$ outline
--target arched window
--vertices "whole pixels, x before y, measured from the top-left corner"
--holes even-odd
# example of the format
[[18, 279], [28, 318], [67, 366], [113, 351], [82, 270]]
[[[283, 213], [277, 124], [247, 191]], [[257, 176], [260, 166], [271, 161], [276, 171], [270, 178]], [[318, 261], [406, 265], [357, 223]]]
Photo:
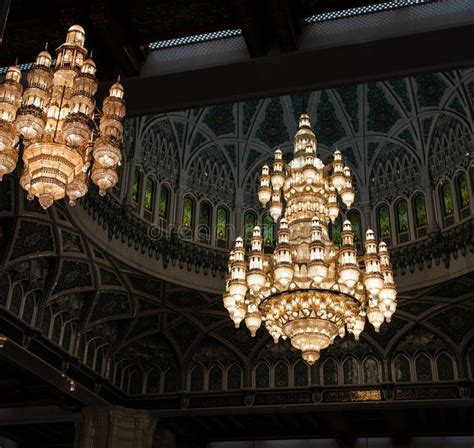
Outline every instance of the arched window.
[[302, 360], [298, 360], [295, 364], [293, 369], [294, 385], [294, 386], [298, 387], [303, 386], [308, 386], [308, 368], [307, 364], [303, 361]]
[[394, 361], [393, 366], [393, 373], [394, 381], [399, 382], [411, 382], [410, 364], [408, 358], [400, 353]]
[[194, 222], [194, 202], [192, 198], [188, 196], [186, 196], [183, 201], [183, 209], [182, 224], [184, 228], [185, 237], [186, 236], [190, 237], [192, 234], [192, 230]]
[[379, 364], [377, 360], [371, 357], [369, 357], [364, 360], [363, 365], [363, 376], [364, 376], [363, 380], [365, 384], [376, 384], [380, 382], [380, 373]]
[[401, 243], [407, 242], [409, 239], [409, 227], [408, 210], [408, 206], [406, 200], [402, 199], [396, 203], [396, 218], [397, 226], [398, 242]]
[[62, 342], [61, 344], [66, 351], [70, 351], [71, 346], [72, 334], [72, 325], [71, 323], [67, 323], [64, 328], [63, 339], [62, 337]]
[[379, 236], [379, 239], [384, 241], [390, 245], [391, 243], [390, 217], [388, 205], [381, 205], [377, 210], [377, 228]]
[[269, 386], [269, 369], [266, 363], [262, 362], [257, 366], [257, 367], [255, 371], [255, 387], [258, 388], [268, 388]]
[[151, 220], [154, 206], [155, 196], [155, 183], [152, 178], [148, 177], [145, 183], [145, 196], [144, 200], [145, 216], [147, 219]]
[[239, 389], [243, 386], [241, 386], [242, 378], [242, 372], [239, 366], [234, 364], [229, 367], [229, 368], [227, 372], [227, 389], [233, 390], [235, 389]]
[[425, 236], [427, 231], [427, 215], [426, 211], [425, 198], [423, 193], [419, 192], [415, 196], [413, 200], [414, 215], [415, 219], [416, 235], [419, 238]]
[[147, 394], [155, 394], [160, 392], [160, 382], [161, 378], [160, 371], [158, 368], [154, 367], [155, 368], [152, 368], [148, 375], [147, 382]]
[[275, 387], [288, 387], [289, 383], [289, 371], [288, 366], [285, 362], [280, 362], [275, 366], [274, 370], [275, 376]]
[[141, 178], [141, 174], [139, 170], [135, 169], [133, 178], [132, 183], [132, 201], [138, 204], [140, 196]]
[[178, 382], [178, 371], [176, 367], [171, 367], [166, 371], [165, 375], [164, 386], [164, 392], [174, 392], [177, 390]]
[[159, 215], [160, 219], [167, 220], [168, 220], [169, 216], [169, 208], [170, 192], [169, 188], [165, 185], [161, 185], [160, 193], [159, 208]]
[[190, 390], [193, 391], [202, 391], [204, 388], [204, 372], [202, 367], [200, 366], [196, 366], [192, 371], [191, 375], [190, 384]]
[[417, 381], [432, 381], [433, 378], [431, 362], [427, 355], [422, 354], [417, 357], [415, 362], [416, 376]]
[[460, 218], [462, 219], [468, 217], [470, 214], [470, 202], [468, 186], [465, 174], [462, 173], [457, 176], [456, 181], [456, 189], [457, 195], [460, 211]]
[[222, 390], [222, 371], [220, 367], [216, 365], [211, 368], [211, 369], [209, 373], [209, 390]]
[[454, 207], [451, 186], [446, 180], [441, 186], [440, 190], [441, 198], [442, 209], [444, 221], [444, 225], [450, 225], [454, 223]]
[[338, 384], [338, 375], [337, 366], [336, 362], [332, 359], [328, 359], [324, 362], [323, 369], [323, 384], [326, 385], [334, 385]]
[[217, 217], [216, 236], [217, 246], [223, 248], [227, 247], [228, 234], [229, 214], [227, 208], [223, 207], [219, 207], [217, 210]]
[[246, 244], [250, 244], [252, 237], [253, 233], [253, 229], [256, 225], [256, 217], [254, 213], [250, 211], [247, 211], [244, 216], [244, 228], [245, 240]]
[[354, 358], [350, 357], [344, 361], [343, 366], [344, 384], [358, 384], [359, 382], [358, 362]]
[[354, 234], [354, 241], [358, 249], [361, 250], [362, 246], [362, 238], [361, 217], [360, 212], [356, 210], [351, 210], [348, 214], [348, 218], [351, 223], [353, 232]]
[[129, 378], [129, 386], [128, 388], [129, 394], [134, 395], [142, 394], [143, 392], [143, 372], [138, 367], [134, 367], [130, 369]]
[[437, 358], [436, 362], [438, 377], [439, 380], [444, 381], [454, 380], [454, 375], [453, 360], [449, 355], [445, 353], [441, 353]]
[[266, 214], [263, 219], [263, 242], [265, 247], [273, 247], [274, 243], [274, 222], [272, 217], [268, 214]]
[[29, 293], [25, 298], [25, 299], [22, 312], [22, 319], [31, 325], [34, 323], [32, 322], [35, 308], [35, 300], [34, 293]]
[[336, 219], [335, 219], [334, 223], [330, 222], [328, 230], [329, 230], [329, 235], [331, 239], [334, 243], [339, 245], [342, 244], [342, 217], [340, 213]]
[[197, 230], [199, 241], [206, 243], [210, 243], [211, 221], [211, 208], [208, 202], [201, 202], [199, 212], [199, 225]]

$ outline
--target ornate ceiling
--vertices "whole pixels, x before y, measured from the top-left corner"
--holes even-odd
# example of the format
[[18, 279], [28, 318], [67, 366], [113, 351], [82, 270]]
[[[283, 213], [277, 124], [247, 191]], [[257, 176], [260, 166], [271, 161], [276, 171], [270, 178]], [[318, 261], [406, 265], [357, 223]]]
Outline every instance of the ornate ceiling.
[[[297, 118], [304, 109], [312, 118], [318, 142], [319, 152], [324, 160], [339, 147], [353, 170], [362, 201], [391, 199], [398, 194], [407, 194], [419, 186], [437, 182], [442, 176], [452, 174], [455, 168], [472, 157], [472, 146], [463, 154], [454, 154], [453, 158], [446, 159], [434, 148], [437, 133], [446, 128], [459, 128], [469, 141], [473, 131], [474, 69], [428, 74], [381, 82], [349, 86], [297, 95], [285, 96], [129, 119], [127, 152], [149, 172], [166, 176], [173, 186], [178, 186], [180, 177], [189, 180], [188, 188], [221, 202], [236, 203], [229, 186], [235, 185], [236, 196], [245, 191], [245, 204], [257, 204], [253, 190], [260, 168], [278, 146], [288, 157], [292, 149], [292, 137], [296, 131]], [[212, 178], [222, 179], [218, 186], [199, 178], [205, 165]], [[385, 184], [380, 184], [380, 172], [387, 171], [387, 164], [389, 172]], [[403, 172], [401, 176], [393, 176], [393, 169]], [[160, 151], [171, 153], [171, 157], [162, 155]], [[167, 150], [162, 149], [166, 140]]]

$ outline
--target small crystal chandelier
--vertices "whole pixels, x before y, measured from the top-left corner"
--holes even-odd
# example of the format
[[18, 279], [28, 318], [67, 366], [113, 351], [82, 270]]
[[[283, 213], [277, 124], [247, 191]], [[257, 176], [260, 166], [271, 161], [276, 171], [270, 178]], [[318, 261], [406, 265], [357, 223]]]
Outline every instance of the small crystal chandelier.
[[52, 56], [45, 50], [38, 54], [35, 65], [27, 75], [28, 86], [23, 94], [20, 70], [15, 66], [8, 67], [4, 83], [0, 87], [0, 178], [16, 169], [21, 145], [23, 149], [23, 167], [19, 183], [28, 193], [28, 198], [38, 197], [42, 207], [46, 209], [55, 201], [68, 196], [70, 205], [74, 205], [77, 199], [85, 195], [88, 189], [89, 176], [98, 187], [101, 195], [118, 182], [117, 168], [122, 159], [123, 119], [125, 115], [124, 90], [119, 81], [113, 84], [103, 104], [102, 115], [97, 113], [95, 99], [98, 83], [95, 76], [96, 66], [92, 58], [86, 58], [87, 51], [84, 47], [85, 33], [82, 27], [74, 24], [67, 32], [66, 42], [58, 48], [55, 69], [51, 70]]
[[276, 151], [271, 174], [268, 165], [263, 166], [258, 198], [264, 207], [269, 203], [269, 212], [276, 223], [279, 219], [278, 242], [272, 254], [263, 253], [261, 228], [254, 226], [250, 252], [246, 254], [243, 239], [237, 238], [229, 256], [228, 273], [223, 301], [237, 329], [243, 319], [253, 337], [263, 322], [276, 343], [281, 338], [289, 338], [293, 347], [301, 350], [303, 358], [311, 365], [320, 358], [320, 351], [332, 344], [337, 336], [344, 337], [346, 330], [358, 340], [368, 318], [377, 333], [385, 319], [388, 323], [396, 309], [396, 290], [388, 250], [384, 241], [377, 245], [372, 229], [366, 232], [365, 255], [358, 256], [351, 224], [347, 219], [343, 224], [342, 245], [335, 244], [329, 237], [328, 225], [339, 216], [338, 196], [348, 209], [355, 199], [350, 169], [344, 165], [340, 151], [335, 151], [333, 162], [325, 166], [317, 156], [317, 143], [308, 115], [302, 114], [294, 141], [294, 158], [288, 165], [283, 161], [281, 150]]

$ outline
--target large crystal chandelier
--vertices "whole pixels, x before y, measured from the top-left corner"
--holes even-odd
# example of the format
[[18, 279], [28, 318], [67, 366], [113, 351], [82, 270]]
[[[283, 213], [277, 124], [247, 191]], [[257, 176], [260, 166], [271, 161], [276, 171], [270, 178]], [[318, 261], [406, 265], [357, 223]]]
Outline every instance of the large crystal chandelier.
[[293, 346], [302, 351], [302, 356], [310, 365], [319, 359], [320, 351], [332, 344], [337, 336], [344, 337], [346, 330], [358, 339], [365, 326], [366, 316], [377, 332], [385, 319], [388, 323], [396, 308], [396, 290], [387, 247], [384, 241], [377, 245], [372, 229], [366, 232], [365, 255], [358, 256], [350, 220], [343, 221], [342, 244], [336, 244], [329, 238], [328, 225], [338, 217], [341, 202], [349, 209], [355, 196], [349, 167], [344, 165], [340, 151], [335, 151], [333, 162], [326, 166], [317, 156], [317, 141], [308, 116], [304, 113], [299, 119], [299, 128], [294, 140], [294, 158], [288, 165], [283, 161], [281, 151], [277, 149], [271, 172], [268, 165], [263, 166], [258, 198], [264, 207], [269, 203], [269, 212], [276, 223], [279, 219], [278, 241], [272, 254], [263, 253], [261, 228], [254, 226], [250, 251], [246, 254], [243, 238], [237, 238], [229, 258], [224, 304], [237, 328], [243, 319], [253, 337], [263, 321], [276, 344], [280, 338], [289, 338]]
[[125, 115], [124, 90], [119, 81], [111, 86], [108, 97], [104, 101], [101, 115], [96, 109], [95, 98], [98, 82], [95, 76], [96, 66], [92, 58], [86, 58], [87, 51], [84, 47], [85, 33], [82, 27], [75, 25], [68, 29], [66, 40], [57, 50], [56, 66], [53, 72], [51, 55], [45, 50], [40, 52], [33, 67], [27, 75], [28, 86], [22, 96], [21, 71], [15, 66], [8, 67], [4, 82], [0, 87], [0, 178], [14, 170], [18, 160], [20, 147], [23, 148], [23, 164], [20, 183], [27, 192], [30, 200], [37, 196], [42, 207], [46, 208], [67, 195], [71, 205], [87, 193], [89, 176], [99, 188], [99, 194], [104, 195], [107, 189], [114, 186], [118, 180], [117, 168], [122, 158], [123, 119]]

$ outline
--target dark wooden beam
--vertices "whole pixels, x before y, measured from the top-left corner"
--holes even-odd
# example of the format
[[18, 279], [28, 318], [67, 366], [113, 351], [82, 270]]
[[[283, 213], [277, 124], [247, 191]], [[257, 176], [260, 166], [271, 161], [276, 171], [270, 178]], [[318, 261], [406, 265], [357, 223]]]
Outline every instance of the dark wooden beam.
[[5, 407], [0, 408], [0, 426], [33, 424], [46, 423], [71, 422], [80, 420], [80, 413], [64, 409], [58, 406], [37, 406], [23, 407], [25, 406], [17, 406], [9, 408]]
[[122, 24], [116, 15], [117, 3], [110, 0], [93, 0], [91, 4], [90, 15], [98, 40], [104, 43], [111, 57], [116, 63], [125, 76], [134, 76], [138, 75], [145, 58], [144, 50], [134, 43], [128, 35], [128, 28], [126, 24]]

